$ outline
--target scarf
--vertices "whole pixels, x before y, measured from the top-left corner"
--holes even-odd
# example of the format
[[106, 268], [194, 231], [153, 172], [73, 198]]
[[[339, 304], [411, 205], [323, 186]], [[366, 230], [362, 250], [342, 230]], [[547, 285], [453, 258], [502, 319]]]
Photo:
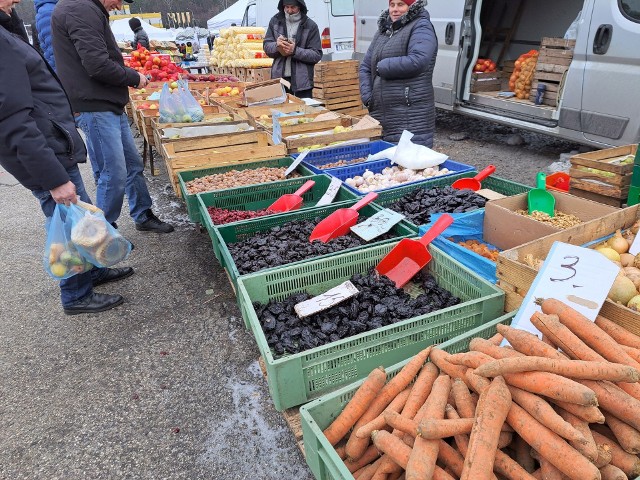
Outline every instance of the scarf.
[[[295, 39], [302, 17], [302, 13], [300, 12], [296, 14], [290, 15], [285, 12], [285, 17], [287, 33], [289, 39]], [[285, 64], [284, 75], [286, 77], [291, 77], [291, 56], [286, 58]]]

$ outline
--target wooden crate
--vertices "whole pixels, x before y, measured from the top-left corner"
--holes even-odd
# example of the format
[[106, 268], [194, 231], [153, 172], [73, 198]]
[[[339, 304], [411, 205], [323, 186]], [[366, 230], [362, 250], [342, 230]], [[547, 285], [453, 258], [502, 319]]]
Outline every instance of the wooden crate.
[[314, 84], [313, 93], [312, 92], [313, 98], [322, 99], [338, 99], [347, 96], [360, 95], [359, 79], [355, 78], [356, 79], [346, 79], [341, 82], [318, 83]]
[[287, 102], [280, 104], [273, 105], [255, 106], [249, 107], [242, 105], [242, 99], [236, 97], [216, 98], [215, 103], [228, 112], [236, 114], [243, 118], [258, 117], [263, 114], [270, 115], [272, 110], [276, 110], [288, 113], [308, 108], [303, 100], [296, 97], [287, 93]]
[[357, 107], [360, 108], [363, 106], [361, 97], [359, 92], [355, 94], [346, 95], [339, 98], [329, 99], [324, 99], [323, 102], [325, 107], [329, 110], [336, 111], [340, 111], [345, 109]]
[[[335, 142], [365, 138], [371, 140], [379, 139], [382, 134], [382, 129], [379, 125], [374, 127], [356, 130], [352, 130], [336, 133], [333, 131], [327, 132], [326, 134], [292, 138], [282, 138], [287, 147], [288, 152], [293, 153], [297, 153], [299, 148], [315, 145], [327, 145]], [[342, 116], [341, 121], [342, 126], [347, 127], [354, 125], [358, 122], [358, 119], [352, 117]]]
[[238, 67], [234, 69], [234, 74], [240, 81], [245, 82], [258, 82], [272, 79], [271, 78], [271, 67], [251, 68], [240, 68]]
[[[229, 125], [243, 123], [247, 124], [247, 120], [239, 117], [235, 115], [224, 112], [225, 113], [207, 114], [202, 122], [194, 123], [160, 123], [157, 118], [152, 119], [152, 129], [155, 145], [159, 145], [162, 143], [168, 143], [176, 140], [164, 137], [163, 136], [163, 129], [168, 128], [199, 127], [206, 126]], [[229, 118], [232, 120], [220, 121], [220, 119], [226, 119]]]
[[[635, 205], [596, 219], [500, 253], [497, 262], [497, 268], [498, 286], [506, 292], [505, 311], [512, 311], [519, 308], [534, 280], [537, 274], [536, 270], [525, 263], [526, 256], [530, 255], [537, 259], [545, 259], [553, 243], [557, 241], [578, 245], [582, 245], [614, 233], [618, 229], [625, 229], [631, 227], [640, 217], [640, 205]], [[640, 313], [631, 310], [624, 306], [607, 300], [603, 306], [601, 312], [604, 316], [640, 336]]]
[[500, 91], [502, 86], [502, 78], [500, 72], [474, 72], [472, 75], [470, 90], [473, 93], [495, 91]]
[[358, 78], [359, 62], [356, 60], [343, 60], [341, 61], [320, 62], [314, 66], [314, 84], [322, 84], [334, 81], [340, 81], [346, 78]]
[[575, 40], [569, 40], [558, 38], [544, 37], [542, 40], [531, 89], [530, 100], [535, 101], [538, 85], [544, 84], [546, 88], [545, 94], [543, 98], [543, 104], [555, 107], [558, 106], [559, 97], [561, 90], [562, 83], [572, 61], [575, 45]]

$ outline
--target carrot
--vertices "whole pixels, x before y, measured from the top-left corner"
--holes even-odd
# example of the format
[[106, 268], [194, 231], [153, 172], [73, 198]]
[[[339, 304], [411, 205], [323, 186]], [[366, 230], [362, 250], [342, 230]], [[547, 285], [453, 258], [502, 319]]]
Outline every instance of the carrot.
[[533, 472], [532, 472], [531, 476], [537, 480], [544, 480], [543, 475], [542, 477], [542, 472], [540, 468], [539, 468]]
[[382, 430], [386, 425], [384, 418], [384, 413], [388, 411], [398, 412], [402, 410], [410, 394], [410, 389], [408, 388], [404, 390], [390, 402], [383, 412], [374, 419], [361, 427], [355, 432], [355, 435], [361, 438], [369, 437], [374, 430]]
[[400, 466], [405, 469], [411, 453], [411, 448], [407, 445], [399, 438], [386, 431], [379, 431], [375, 430], [371, 435], [373, 443], [378, 450], [385, 453], [387, 455], [396, 463]]
[[561, 360], [535, 356], [518, 358], [508, 358], [492, 361], [479, 366], [475, 369], [474, 373], [485, 377], [494, 377], [507, 374], [536, 371], [552, 373], [575, 379], [598, 380], [606, 380], [614, 382], [637, 382], [640, 378], [640, 373], [635, 368], [625, 365], [616, 363], [573, 360]]
[[563, 480], [564, 476], [558, 469], [545, 458], [539, 455], [538, 461], [540, 462], [540, 467], [542, 474], [543, 479], [548, 480]]
[[640, 350], [635, 348], [624, 345], [621, 345], [621, 347], [629, 356], [635, 360], [635, 361], [640, 362]]
[[[465, 375], [465, 381], [469, 387], [479, 394], [490, 386], [490, 381], [484, 377], [479, 376], [474, 374], [472, 369], [468, 369]], [[475, 415], [475, 409], [474, 411], [474, 417]]]
[[521, 465], [527, 472], [532, 473], [535, 469], [535, 463], [534, 458], [531, 453], [531, 449], [527, 443], [519, 436], [516, 436], [514, 443], [514, 447], [515, 459], [519, 465]]
[[604, 423], [604, 416], [598, 407], [592, 406], [583, 406], [557, 400], [552, 400], [552, 402], [561, 408], [581, 419], [586, 421], [589, 423]]
[[385, 420], [386, 424], [399, 431], [413, 436], [414, 437], [418, 435], [419, 423], [416, 421], [396, 412], [390, 411], [386, 411], [384, 415]]
[[491, 383], [489, 387], [481, 393], [480, 400], [476, 409], [476, 418], [471, 432], [468, 451], [465, 460], [461, 480], [476, 479], [490, 479], [493, 473], [493, 467], [501, 429], [512, 404], [511, 395], [503, 377], [496, 377]]
[[350, 472], [354, 472], [359, 469], [377, 460], [380, 455], [379, 451], [373, 445], [368, 447], [364, 454], [356, 461], [352, 461], [348, 459], [344, 460], [344, 464], [346, 465]]
[[563, 358], [561, 353], [555, 348], [543, 342], [535, 335], [524, 330], [518, 329], [505, 325], [497, 325], [498, 330], [516, 351], [528, 356], [536, 356], [554, 358]]
[[606, 359], [592, 349], [559, 320], [558, 315], [547, 315], [537, 312], [532, 315], [530, 320], [533, 325], [544, 334], [550, 337], [553, 341], [558, 346], [573, 359], [593, 361], [606, 361]]
[[493, 344], [497, 346], [499, 346], [502, 342], [504, 339], [503, 335], [500, 333], [496, 333], [496, 334], [489, 338], [488, 341]]
[[602, 316], [596, 316], [595, 324], [599, 327], [611, 337], [619, 344], [637, 349], [640, 349], [640, 337], [630, 332], [625, 328]]
[[454, 398], [457, 412], [459, 412], [461, 417], [466, 418], [473, 418], [475, 415], [475, 410], [476, 406], [466, 385], [461, 379], [455, 379], [452, 384], [451, 392]]
[[556, 434], [542, 425], [524, 410], [516, 404], [513, 404], [507, 416], [507, 421], [524, 440], [562, 472], [573, 480], [596, 480], [600, 478], [598, 469], [564, 440]]
[[594, 462], [594, 463], [599, 469], [606, 465], [610, 463], [612, 459], [612, 454], [611, 449], [608, 445], [604, 444], [597, 444], [598, 456]]
[[431, 362], [427, 362], [422, 368], [415, 381], [411, 389], [411, 391], [402, 411], [402, 415], [408, 418], [414, 418], [420, 407], [424, 404], [430, 393], [434, 382], [436, 380], [440, 373], [436, 365]]
[[338, 446], [335, 446], [335, 450], [339, 457], [343, 460], [346, 458], [345, 448], [345, 444], [342, 444]]
[[608, 446], [611, 452], [611, 464], [619, 468], [630, 478], [634, 478], [640, 475], [640, 459], [636, 456], [626, 452], [614, 441], [593, 430], [592, 434], [597, 444], [602, 444]]
[[359, 477], [358, 476], [356, 480], [371, 480], [377, 471], [380, 464], [382, 460], [382, 457], [372, 464], [371, 464], [364, 468], [362, 472]]
[[[414, 379], [426, 361], [432, 348], [431, 345], [417, 354], [383, 387], [368, 408], [354, 425], [354, 431], [356, 431], [361, 427], [372, 420], [380, 414], [398, 394], [404, 390]], [[360, 438], [355, 435], [351, 435], [346, 446], [347, 457], [354, 460], [359, 458], [363, 454], [370, 442], [370, 438]]]
[[625, 451], [632, 454], [636, 454], [640, 453], [640, 432], [634, 428], [608, 412], [604, 412], [606, 425], [609, 427], [619, 444]]
[[475, 338], [470, 341], [469, 348], [470, 350], [480, 352], [490, 356], [496, 359], [512, 357], [522, 357], [523, 355], [515, 350], [497, 346], [486, 340], [481, 338]]
[[594, 392], [589, 388], [575, 381], [555, 374], [543, 372], [525, 372], [518, 374], [507, 374], [504, 377], [508, 384], [536, 394], [542, 395], [549, 398], [587, 406], [591, 405], [598, 406], [598, 401]]
[[602, 480], [627, 480], [627, 476], [622, 470], [617, 467], [610, 464], [600, 468], [601, 476]]
[[325, 436], [331, 445], [335, 445], [342, 439], [369, 407], [378, 393], [383, 388], [386, 381], [386, 373], [382, 367], [377, 367], [370, 373], [340, 414], [324, 431]]
[[[432, 477], [436, 462], [440, 445], [438, 440], [427, 440], [417, 437], [414, 444], [406, 469], [406, 479], [409, 480], [427, 479]], [[441, 375], [435, 381], [430, 395], [427, 401], [428, 406], [423, 414], [427, 418], [443, 419], [446, 403], [451, 385], [450, 377], [446, 375]]]
[[598, 451], [597, 446], [592, 436], [587, 422], [564, 410], [558, 409], [558, 415], [563, 421], [570, 425], [573, 430], [578, 432], [582, 438], [568, 439], [572, 447], [573, 447], [590, 460], [595, 461], [598, 456]]
[[430, 354], [430, 359], [440, 370], [448, 375], [453, 379], [458, 378], [463, 378], [467, 368], [456, 365], [451, 364], [449, 361], [451, 354], [435, 347]]
[[462, 434], [469, 434], [473, 428], [474, 418], [466, 418], [458, 420], [444, 420], [426, 419], [419, 423], [418, 430], [417, 429], [419, 435], [426, 439], [443, 439]]
[[387, 480], [396, 480], [400, 479], [403, 475], [404, 474], [400, 471], [389, 475]]
[[498, 438], [498, 449], [503, 449], [510, 445], [512, 443], [513, 439], [513, 432], [501, 431]]
[[581, 383], [589, 388], [596, 393], [598, 399], [601, 407], [636, 429], [640, 429], [640, 417], [637, 412], [640, 412], [640, 401], [629, 395], [617, 386], [609, 382], [601, 381], [582, 380]]
[[461, 365], [470, 368], [477, 368], [485, 363], [490, 362], [495, 360], [494, 358], [488, 355], [481, 352], [473, 351], [463, 353], [459, 353], [452, 355], [449, 359], [450, 362], [457, 365]]
[[441, 439], [439, 442], [438, 461], [443, 465], [447, 467], [459, 478], [464, 468], [464, 457], [454, 448]]
[[434, 470], [433, 480], [456, 480], [456, 478], [443, 469], [436, 465], [435, 469]]

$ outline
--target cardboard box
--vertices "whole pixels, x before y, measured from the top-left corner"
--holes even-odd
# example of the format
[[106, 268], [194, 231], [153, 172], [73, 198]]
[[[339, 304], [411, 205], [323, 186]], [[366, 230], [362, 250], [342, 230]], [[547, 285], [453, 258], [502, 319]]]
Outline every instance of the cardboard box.
[[[506, 250], [563, 230], [558, 228], [515, 213], [516, 210], [528, 210], [527, 194], [523, 194], [488, 202], [485, 207], [486, 211], [484, 223], [484, 237], [486, 241], [502, 250]], [[556, 200], [556, 211], [568, 214], [573, 214], [585, 222], [616, 212], [621, 209], [615, 207], [598, 203], [563, 193], [550, 191]]]
[[289, 83], [282, 79], [277, 79], [254, 83], [246, 87], [243, 93], [243, 105], [250, 106], [272, 104], [277, 104], [285, 102], [287, 98], [285, 87], [290, 87]]

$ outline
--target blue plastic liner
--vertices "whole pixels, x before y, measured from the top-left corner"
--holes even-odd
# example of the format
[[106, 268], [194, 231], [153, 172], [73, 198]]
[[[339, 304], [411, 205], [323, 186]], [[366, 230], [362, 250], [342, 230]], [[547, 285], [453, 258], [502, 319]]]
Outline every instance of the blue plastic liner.
[[[454, 218], [453, 224], [431, 243], [485, 279], [496, 284], [497, 280], [496, 263], [468, 249], [457, 244], [456, 242], [468, 240], [476, 240], [488, 246], [493, 249], [498, 249], [494, 246], [484, 241], [483, 236], [484, 208], [470, 212], [449, 214]], [[421, 237], [442, 214], [432, 214], [430, 223], [419, 228], [419, 233]], [[453, 241], [448, 240], [451, 237]]]
[[[380, 140], [375, 141], [341, 146], [325, 149], [311, 151], [302, 163], [315, 173], [322, 174], [326, 172], [321, 166], [342, 160], [349, 161], [356, 158], [367, 157], [392, 147], [396, 144]], [[301, 154], [291, 154], [291, 157], [296, 158]]]

